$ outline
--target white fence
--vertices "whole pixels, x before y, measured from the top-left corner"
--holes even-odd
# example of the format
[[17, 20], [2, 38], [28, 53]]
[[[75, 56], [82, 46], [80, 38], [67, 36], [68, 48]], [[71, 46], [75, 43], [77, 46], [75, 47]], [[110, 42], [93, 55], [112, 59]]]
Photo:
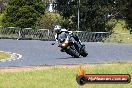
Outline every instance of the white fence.
[[[22, 40], [27, 39], [43, 40], [49, 40], [47, 41], [54, 40], [54, 35], [56, 34], [52, 31], [47, 29], [39, 29], [25, 28], [21, 29], [23, 28], [9, 27], [2, 27], [1, 25], [0, 30], [0, 38], [3, 39], [19, 39], [17, 40], [24, 39]], [[128, 33], [119, 33], [103, 32], [94, 32], [78, 31], [73, 31], [74, 34], [78, 35], [78, 37], [79, 37], [81, 41], [88, 42], [120, 42], [120, 43], [124, 41], [126, 37], [126, 40], [132, 42], [132, 34]]]

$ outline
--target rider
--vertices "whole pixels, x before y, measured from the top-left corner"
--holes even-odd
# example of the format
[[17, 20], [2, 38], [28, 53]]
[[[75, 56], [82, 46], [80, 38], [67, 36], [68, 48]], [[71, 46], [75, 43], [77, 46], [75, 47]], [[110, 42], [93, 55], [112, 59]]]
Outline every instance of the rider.
[[82, 44], [78, 37], [73, 34], [72, 32], [68, 32], [68, 30], [64, 29], [59, 25], [56, 25], [54, 28], [55, 34], [56, 32], [55, 38], [57, 42], [59, 42], [61, 38], [60, 39], [61, 36], [72, 37], [72, 41], [74, 41], [74, 43], [80, 48], [78, 49], [82, 49], [84, 45], [82, 45]]

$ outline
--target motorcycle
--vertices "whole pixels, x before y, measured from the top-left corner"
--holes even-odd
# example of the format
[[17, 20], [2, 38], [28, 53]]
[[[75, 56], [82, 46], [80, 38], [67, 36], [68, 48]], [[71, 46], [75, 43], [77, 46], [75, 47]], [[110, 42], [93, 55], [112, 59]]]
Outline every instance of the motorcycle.
[[86, 50], [85, 49], [85, 45], [82, 45], [82, 49], [79, 48], [73, 41], [65, 39], [61, 39], [59, 46], [60, 47], [62, 52], [65, 52], [75, 58], [79, 58], [80, 55], [84, 57], [86, 57], [88, 54]]

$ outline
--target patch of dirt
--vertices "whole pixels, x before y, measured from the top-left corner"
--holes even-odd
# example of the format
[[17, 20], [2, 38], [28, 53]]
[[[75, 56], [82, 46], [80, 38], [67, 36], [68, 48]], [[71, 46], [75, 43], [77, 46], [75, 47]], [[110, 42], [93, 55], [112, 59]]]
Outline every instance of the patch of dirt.
[[46, 70], [52, 68], [49, 66], [25, 66], [21, 67], [4, 67], [0, 68], [0, 72], [15, 72], [26, 71], [39, 70]]
[[[15, 72], [28, 71], [41, 70], [46, 70], [54, 68], [54, 67], [59, 68], [69, 69], [70, 68], [78, 68], [79, 70], [80, 65], [59, 65], [55, 66], [30, 66], [16, 67], [0, 67], [0, 72], [4, 72], [2, 73], [7, 72]], [[90, 67], [95, 67], [95, 65], [85, 65], [83, 66], [82, 64], [82, 68], [86, 68], [87, 67], [92, 68]]]
[[[41, 70], [48, 70], [53, 68], [57, 68], [70, 69], [74, 69], [72, 68], [77, 69], [79, 69], [81, 65], [82, 67], [82, 69], [91, 68], [95, 68], [97, 65], [97, 67], [101, 65], [106, 66], [113, 65], [117, 65], [122, 63], [107, 63], [105, 64], [89, 64], [75, 65], [49, 65], [35, 66], [28, 66], [14, 67], [0, 67], [0, 72], [4, 73], [5, 72], [15, 72], [28, 71]], [[121, 64], [125, 64], [127, 63], [123, 63]], [[129, 64], [131, 64], [130, 62]]]

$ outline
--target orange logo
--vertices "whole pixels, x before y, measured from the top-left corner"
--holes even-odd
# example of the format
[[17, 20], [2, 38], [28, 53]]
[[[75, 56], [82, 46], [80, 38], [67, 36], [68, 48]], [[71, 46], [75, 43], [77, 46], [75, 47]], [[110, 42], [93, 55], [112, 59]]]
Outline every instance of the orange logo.
[[83, 85], [87, 83], [110, 83], [108, 84], [113, 83], [130, 83], [131, 79], [130, 75], [128, 74], [86, 74], [84, 70], [84, 68], [83, 70], [81, 64], [79, 67], [79, 73], [76, 77], [76, 80], [79, 85]]

